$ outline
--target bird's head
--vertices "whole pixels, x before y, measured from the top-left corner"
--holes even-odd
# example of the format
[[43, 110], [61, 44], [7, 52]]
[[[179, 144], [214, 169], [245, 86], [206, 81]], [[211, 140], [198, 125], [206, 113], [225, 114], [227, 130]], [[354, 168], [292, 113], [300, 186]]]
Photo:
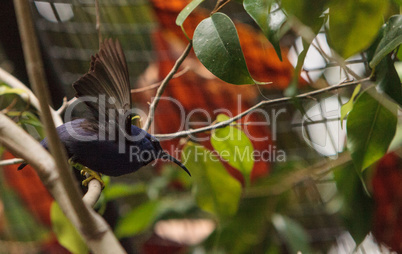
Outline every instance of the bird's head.
[[140, 143], [140, 152], [145, 152], [151, 156], [146, 156], [148, 160], [141, 162], [145, 165], [156, 159], [168, 160], [173, 162], [182, 168], [185, 172], [191, 176], [191, 175], [188, 169], [177, 159], [169, 154], [165, 151], [163, 149], [160, 144], [159, 140], [145, 131], [141, 129], [136, 126], [132, 125], [132, 134], [137, 135], [143, 135], [143, 137]]

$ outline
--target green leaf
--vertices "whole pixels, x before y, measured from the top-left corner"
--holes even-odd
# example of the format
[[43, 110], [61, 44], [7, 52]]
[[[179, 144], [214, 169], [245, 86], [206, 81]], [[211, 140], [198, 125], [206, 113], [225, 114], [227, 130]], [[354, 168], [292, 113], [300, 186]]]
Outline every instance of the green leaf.
[[402, 6], [402, 0], [394, 0], [395, 3], [401, 6]]
[[[211, 143], [214, 149], [219, 153], [220, 157], [230, 165], [235, 168], [239, 170], [243, 175], [245, 180], [246, 186], [249, 186], [250, 180], [250, 175], [254, 165], [254, 160], [253, 155], [254, 151], [253, 146], [251, 142], [245, 133], [239, 128], [232, 126], [226, 126], [226, 127], [214, 130], [211, 137]], [[229, 119], [229, 117], [223, 114], [219, 114], [217, 118], [218, 121], [224, 121]]]
[[394, 65], [394, 61], [392, 60], [390, 55], [388, 55], [382, 59], [375, 69], [375, 74], [377, 87], [379, 91], [383, 92], [387, 95], [393, 100], [400, 105], [402, 105], [402, 91], [401, 82], [398, 74], [396, 70]]
[[197, 6], [203, 2], [205, 0], [193, 0], [180, 12], [176, 19], [176, 25], [181, 26], [182, 26], [184, 22], [187, 18], [194, 10]]
[[281, 5], [282, 7], [290, 17], [290, 20], [294, 16], [304, 24], [308, 26], [312, 29], [315, 34], [321, 28], [323, 24], [323, 19], [319, 18], [327, 7], [326, 6], [328, 0], [282, 0]]
[[370, 176], [370, 172], [365, 172], [356, 173], [353, 163], [350, 162], [340, 166], [340, 167], [333, 170], [334, 178], [337, 188], [337, 193], [336, 197], [332, 199], [328, 205], [332, 207], [340, 207], [339, 214], [345, 225], [347, 230], [351, 235], [356, 243], [357, 246], [363, 241], [372, 228], [374, 206], [374, 202], [372, 198], [368, 196], [365, 190], [364, 181], [359, 178], [363, 178], [362, 174], [366, 173]]
[[349, 114], [347, 121], [347, 144], [356, 169], [361, 171], [368, 167], [383, 156], [386, 152], [395, 134], [397, 121], [397, 105], [387, 100], [382, 96], [376, 92], [376, 88], [372, 86], [361, 94], [357, 99], [352, 109]]
[[182, 158], [184, 158], [185, 164], [188, 168], [191, 168], [194, 183], [193, 186], [193, 193], [195, 196], [198, 206], [202, 209], [215, 215], [221, 219], [233, 216], [237, 211], [242, 189], [241, 184], [228, 173], [223, 165], [215, 155], [203, 147], [189, 142], [183, 150]]
[[120, 238], [132, 236], [141, 233], [147, 229], [153, 224], [157, 217], [160, 206], [160, 202], [156, 200], [152, 201], [149, 201], [135, 208], [127, 214], [120, 219], [117, 224], [115, 231], [116, 237]]
[[345, 59], [369, 47], [383, 23], [383, 14], [386, 13], [388, 1], [378, 0], [332, 0], [330, 3], [329, 33], [331, 46]]
[[69, 251], [76, 254], [81, 253], [87, 253], [89, 252], [88, 248], [76, 229], [67, 218], [62, 211], [56, 201], [54, 201], [51, 206], [50, 216], [51, 216], [52, 227], [55, 234], [60, 244], [64, 247]]
[[[244, 8], [247, 12], [255, 21], [261, 29], [266, 37], [272, 44], [280, 60], [282, 61], [281, 51], [279, 41], [280, 43], [280, 29], [282, 25], [286, 20], [286, 17], [276, 2], [276, 0], [244, 0], [243, 4]], [[272, 12], [273, 9], [276, 12]]]
[[26, 91], [22, 89], [17, 88], [13, 88], [9, 87], [6, 85], [0, 85], [0, 97], [1, 95], [10, 94], [15, 94], [20, 95], [26, 93]]
[[113, 183], [103, 190], [103, 194], [104, 194], [106, 200], [109, 201], [124, 197], [125, 197], [142, 193], [146, 192], [146, 188], [145, 184], [141, 183], [133, 184]]
[[272, 217], [272, 221], [275, 228], [277, 230], [281, 237], [286, 243], [289, 248], [289, 253], [313, 253], [309, 245], [309, 238], [307, 233], [302, 227], [299, 223], [288, 217], [278, 214], [274, 214]]
[[354, 90], [352, 95], [348, 102], [342, 105], [341, 109], [341, 113], [340, 122], [342, 129], [343, 127], [343, 121], [348, 113], [352, 110], [354, 101], [355, 98], [360, 91], [361, 87], [360, 83]]
[[370, 67], [373, 68], [378, 64], [379, 64], [382, 59], [391, 52], [402, 43], [402, 15], [396, 15], [392, 16], [386, 24], [385, 27], [384, 35], [379, 43], [372, 60], [370, 63]]
[[212, 73], [219, 78], [226, 82], [239, 85], [244, 84], [254, 84], [255, 82], [252, 78], [248, 70], [240, 44], [236, 29], [233, 23], [227, 15], [220, 13], [215, 13], [210, 17], [202, 21], [197, 27], [194, 33], [193, 41], [194, 51], [196, 55], [203, 65]]
[[[297, 64], [294, 70], [293, 75], [291, 82], [288, 87], [284, 92], [284, 95], [288, 97], [294, 97], [298, 94], [298, 88], [299, 78], [308, 50], [310, 46], [310, 44], [303, 40], [302, 42], [303, 44], [303, 51], [299, 53]], [[300, 109], [299, 104], [301, 103], [295, 103], [295, 105], [297, 105], [298, 109]], [[296, 102], [297, 99], [298, 98], [294, 98]], [[305, 110], [301, 110], [302, 113]]]
[[[7, 239], [22, 242], [42, 242], [49, 238], [50, 234], [49, 230], [40, 223], [31, 211], [27, 209], [26, 204], [12, 188], [4, 181], [6, 181], [1, 172], [0, 177], [0, 198], [1, 202], [2, 218], [6, 223], [3, 229], [4, 231], [3, 240]], [[2, 157], [3, 149], [0, 149], [0, 157]]]

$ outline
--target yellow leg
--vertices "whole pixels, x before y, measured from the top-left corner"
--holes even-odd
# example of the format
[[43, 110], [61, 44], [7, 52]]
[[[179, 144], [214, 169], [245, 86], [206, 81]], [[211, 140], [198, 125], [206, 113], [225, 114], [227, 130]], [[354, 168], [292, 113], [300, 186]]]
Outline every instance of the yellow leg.
[[[96, 172], [92, 170], [87, 167], [84, 166], [80, 171], [81, 175], [87, 176], [87, 178], [86, 179], [82, 181], [82, 185], [85, 186], [87, 186], [90, 181], [94, 179], [96, 179], [101, 183], [102, 189], [103, 189], [105, 185], [101, 177], [101, 174]], [[88, 173], [88, 177], [87, 175]]]
[[73, 162], [70, 158], [69, 161], [68, 161], [71, 166], [79, 170], [80, 170], [81, 175], [86, 176], [88, 172], [88, 175], [86, 179], [82, 181], [82, 185], [85, 186], [87, 186], [90, 181], [94, 179], [96, 179], [101, 183], [102, 189], [103, 189], [105, 185], [101, 177], [101, 174], [96, 172], [85, 166], [79, 163], [75, 162]]

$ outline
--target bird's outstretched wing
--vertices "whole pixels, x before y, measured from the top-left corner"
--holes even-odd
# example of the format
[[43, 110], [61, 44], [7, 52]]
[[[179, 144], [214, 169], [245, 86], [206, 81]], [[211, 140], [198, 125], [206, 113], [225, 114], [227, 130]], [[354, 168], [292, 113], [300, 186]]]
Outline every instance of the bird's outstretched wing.
[[121, 45], [118, 40], [114, 41], [111, 39], [105, 39], [101, 45], [99, 51], [96, 55], [91, 57], [90, 68], [88, 72], [72, 85], [76, 92], [75, 96], [85, 102], [92, 112], [96, 122], [101, 122], [118, 124], [122, 129], [123, 127], [130, 136], [131, 128], [131, 118], [129, 112], [131, 106], [130, 97], [130, 90], [129, 75], [126, 60]]

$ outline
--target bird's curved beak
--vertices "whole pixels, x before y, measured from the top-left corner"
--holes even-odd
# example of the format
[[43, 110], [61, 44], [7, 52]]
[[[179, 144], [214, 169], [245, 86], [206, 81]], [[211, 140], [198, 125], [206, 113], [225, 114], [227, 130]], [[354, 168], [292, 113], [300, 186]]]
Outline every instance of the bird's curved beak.
[[177, 159], [166, 152], [163, 153], [163, 158], [167, 159], [173, 162], [182, 168], [183, 168], [184, 171], [187, 172], [188, 175], [191, 176], [191, 174], [187, 168], [178, 160]]

